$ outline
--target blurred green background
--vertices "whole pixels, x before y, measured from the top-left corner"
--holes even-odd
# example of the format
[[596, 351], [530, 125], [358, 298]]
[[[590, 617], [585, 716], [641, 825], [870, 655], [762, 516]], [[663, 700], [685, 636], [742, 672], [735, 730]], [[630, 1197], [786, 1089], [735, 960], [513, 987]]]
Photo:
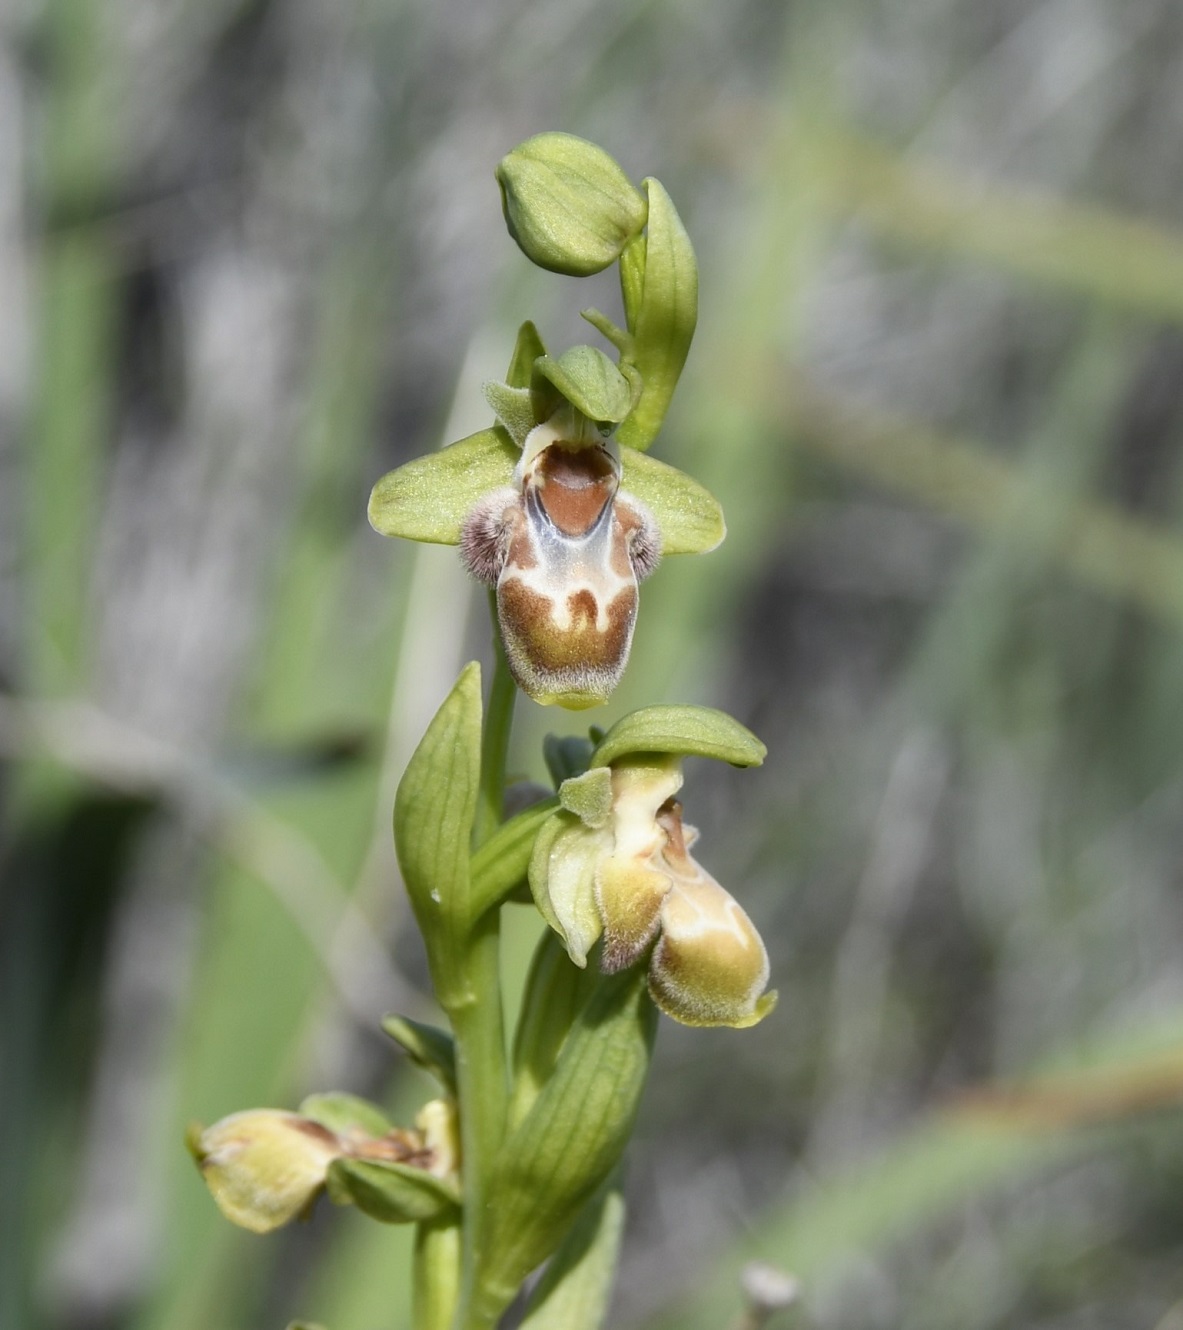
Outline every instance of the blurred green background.
[[[758, 1256], [803, 1279], [795, 1324], [819, 1329], [1183, 1328], [1183, 471], [1183, 9], [1169, 0], [704, 0], [640, 4], [615, 0], [28, 0], [0, 10], [0, 1326], [5, 1330], [248, 1330], [307, 1315], [337, 1330], [397, 1330], [406, 1323], [406, 1234], [338, 1210], [263, 1240], [221, 1221], [181, 1145], [186, 1122], [344, 1087], [412, 1112], [428, 1090], [375, 1030], [384, 1011], [430, 1016], [423, 964], [388, 842], [394, 782], [462, 662], [489, 654], [484, 608], [452, 551], [384, 542], [363, 521], [368, 486], [387, 468], [487, 423], [478, 383], [503, 372], [518, 321], [534, 317], [552, 349], [589, 338], [579, 307], [619, 308], [608, 278], [581, 283], [532, 271], [504, 233], [492, 167], [517, 140], [545, 128], [583, 133], [669, 188], [697, 244], [703, 283], [699, 336], [657, 454], [704, 480], [725, 504], [731, 535], [715, 555], [670, 561], [647, 585], [628, 681], [598, 722], [662, 699], [722, 705], [753, 727], [772, 751], [760, 772], [691, 768], [685, 794], [705, 865], [746, 904], [768, 940], [780, 1008], [752, 1032], [693, 1032], [664, 1023], [629, 1178], [630, 1219], [613, 1325], [723, 1330], [738, 1307], [737, 1271]], [[541, 735], [578, 732], [582, 720], [521, 702], [513, 766], [539, 779]], [[513, 909], [506, 960], [519, 976], [537, 925]]]

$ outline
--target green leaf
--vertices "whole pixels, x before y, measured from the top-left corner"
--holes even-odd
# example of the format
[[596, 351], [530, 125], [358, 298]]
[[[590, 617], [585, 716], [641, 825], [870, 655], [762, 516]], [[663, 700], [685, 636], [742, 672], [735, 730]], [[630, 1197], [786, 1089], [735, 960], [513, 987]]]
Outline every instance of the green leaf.
[[547, 270], [583, 277], [600, 271], [616, 260], [629, 238], [645, 225], [646, 201], [611, 156], [594, 144], [570, 134], [549, 132], [528, 139], [504, 157], [495, 172], [501, 188], [504, 214], [511, 236], [531, 261]]
[[524, 1279], [557, 1249], [587, 1201], [617, 1165], [630, 1136], [648, 1068], [658, 1013], [647, 995], [644, 966], [600, 979], [591, 997], [569, 1030], [554, 1072], [504, 1146], [489, 1184], [488, 1203], [499, 1219], [491, 1232], [478, 1280], [491, 1302], [508, 1304]]
[[723, 712], [712, 708], [687, 705], [664, 705], [644, 708], [626, 715], [609, 729], [593, 755], [594, 765], [607, 765], [635, 754], [652, 753], [710, 757], [743, 767], [761, 765], [767, 753], [765, 745], [745, 727]]
[[395, 1014], [382, 1018], [381, 1025], [384, 1032], [401, 1046], [413, 1063], [434, 1077], [441, 1086], [454, 1099], [457, 1090], [454, 1042], [451, 1033]]
[[683, 472], [632, 448], [624, 447], [620, 449], [622, 468], [622, 489], [647, 505], [661, 529], [663, 554], [704, 553], [716, 548], [725, 537], [726, 527], [722, 510], [716, 499], [701, 485]]
[[520, 327], [506, 378], [506, 384], [512, 389], [528, 389], [531, 381], [532, 368], [535, 360], [546, 354], [545, 347], [534, 323], [526, 320]]
[[548, 798], [532, 805], [502, 825], [473, 857], [471, 867], [471, 901], [474, 919], [504, 901], [519, 887], [525, 884], [534, 843], [540, 829], [557, 807], [557, 800]]
[[620, 443], [641, 450], [647, 449], [658, 435], [689, 350], [697, 320], [698, 284], [697, 266], [691, 242], [666, 191], [655, 178], [644, 181], [650, 199], [640, 300], [636, 301], [634, 261], [630, 256], [627, 278], [622, 266], [622, 282], [634, 345], [633, 362], [644, 384], [641, 398], [618, 432]]
[[521, 1123], [554, 1071], [561, 1050], [576, 1017], [599, 981], [598, 973], [591, 969], [581, 969], [572, 963], [557, 933], [548, 929], [539, 939], [529, 970], [513, 1047], [514, 1078], [508, 1118], [510, 1130]]
[[625, 1204], [618, 1187], [607, 1187], [588, 1204], [550, 1263], [530, 1297], [520, 1330], [600, 1330], [608, 1309], [624, 1225]]
[[488, 428], [385, 474], [373, 487], [367, 512], [371, 526], [381, 534], [440, 544], [459, 545], [462, 523], [477, 502], [494, 490], [511, 484], [519, 450], [502, 429]]
[[593, 422], [616, 424], [624, 420], [632, 408], [634, 399], [633, 387], [614, 362], [595, 347], [578, 345], [567, 350], [557, 360], [549, 356], [540, 357], [534, 364], [531, 385], [535, 418], [546, 421], [565, 400]]
[[454, 1004], [475, 999], [466, 966], [473, 915], [470, 899], [469, 849], [479, 787], [482, 710], [479, 664], [466, 666], [414, 753], [397, 790], [394, 811], [395, 846], [398, 860], [417, 921], [424, 937], [437, 998], [446, 1009]]
[[394, 1125], [377, 1106], [357, 1096], [344, 1092], [327, 1092], [307, 1096], [297, 1109], [299, 1114], [338, 1134], [357, 1129], [373, 1137], [381, 1137], [391, 1131]]
[[459, 1207], [459, 1194], [454, 1184], [418, 1168], [389, 1161], [377, 1161], [344, 1158], [333, 1161], [328, 1170], [327, 1191], [331, 1200], [338, 1204], [353, 1204], [370, 1217], [386, 1223], [426, 1222], [435, 1219]]

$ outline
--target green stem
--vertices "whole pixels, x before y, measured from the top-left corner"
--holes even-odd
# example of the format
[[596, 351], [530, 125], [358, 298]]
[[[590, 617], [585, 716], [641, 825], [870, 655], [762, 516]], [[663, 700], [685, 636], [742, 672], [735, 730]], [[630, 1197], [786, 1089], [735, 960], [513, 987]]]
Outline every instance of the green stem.
[[506, 774], [506, 764], [517, 689], [509, 668], [497, 622], [495, 592], [490, 591], [489, 598], [494, 630], [495, 667], [485, 716], [482, 743], [481, 777], [474, 831], [474, 847], [479, 848], [502, 823]]
[[[500, 974], [500, 911], [492, 908], [475, 921], [469, 940], [465, 966], [469, 999], [448, 1010], [455, 1040], [463, 1158], [464, 1214], [461, 1299], [455, 1323], [459, 1330], [483, 1330], [495, 1324], [500, 1310], [478, 1304], [481, 1265], [490, 1225], [496, 1218], [488, 1211], [488, 1186], [505, 1134], [509, 1087]], [[506, 764], [516, 690], [496, 626], [493, 599], [496, 661], [484, 722], [480, 784], [474, 830], [474, 846], [480, 846], [495, 832], [502, 820]]]
[[461, 1257], [461, 1229], [454, 1216], [448, 1220], [420, 1223], [416, 1228], [414, 1252], [413, 1303], [413, 1330], [449, 1330], [455, 1314], [458, 1295]]

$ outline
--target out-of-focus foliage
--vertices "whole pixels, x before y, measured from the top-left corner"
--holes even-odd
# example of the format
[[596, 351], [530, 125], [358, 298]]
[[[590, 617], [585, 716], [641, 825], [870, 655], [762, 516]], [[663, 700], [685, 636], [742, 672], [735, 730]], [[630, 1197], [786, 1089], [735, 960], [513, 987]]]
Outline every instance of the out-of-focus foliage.
[[[602, 142], [634, 177], [660, 175], [694, 240], [703, 277], [698, 339], [659, 453], [720, 496], [730, 536], [711, 557], [670, 561], [649, 583], [629, 675], [600, 724], [658, 700], [725, 705], [769, 743], [760, 773], [688, 772], [707, 867], [736, 891], [767, 939], [780, 1008], [747, 1033], [661, 1030], [627, 1186], [630, 1209], [614, 1325], [718, 1327], [738, 1308], [738, 1264], [756, 1255], [800, 1275], [809, 1324], [830, 1327], [1170, 1327], [1183, 1255], [1183, 906], [1183, 546], [1179, 446], [1183, 432], [1183, 22], [1172, 0], [868, 0], [657, 4], [104, 0], [40, 0], [0, 14], [0, 1321], [6, 1330], [240, 1330], [306, 1316], [337, 1330], [405, 1324], [407, 1237], [341, 1211], [265, 1239], [227, 1229], [182, 1148], [185, 1124], [336, 1085], [415, 1107], [426, 1085], [376, 1031], [390, 1009], [431, 1019], [388, 835], [395, 782], [453, 676], [486, 631], [453, 551], [382, 542], [364, 523], [365, 495], [380, 473], [490, 422], [476, 385], [501, 373], [519, 321], [531, 317], [555, 351], [590, 335], [574, 311], [589, 303], [620, 319], [612, 284], [542, 281], [505, 234], [493, 165], [527, 134], [560, 128]], [[559, 719], [520, 702], [517, 765], [541, 779], [538, 738]], [[522, 971], [537, 928], [524, 906], [506, 944]]]

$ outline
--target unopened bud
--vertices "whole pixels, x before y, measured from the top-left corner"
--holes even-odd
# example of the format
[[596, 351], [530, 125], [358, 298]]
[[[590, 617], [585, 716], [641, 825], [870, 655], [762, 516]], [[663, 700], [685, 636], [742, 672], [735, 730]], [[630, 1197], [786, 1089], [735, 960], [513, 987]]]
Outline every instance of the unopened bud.
[[644, 228], [648, 203], [609, 154], [586, 140], [564, 133], [549, 132], [534, 136], [513, 149], [499, 164], [496, 174], [502, 191], [503, 209], [510, 234], [529, 259], [540, 267], [566, 275], [585, 276], [601, 271], [617, 260], [627, 242]]

